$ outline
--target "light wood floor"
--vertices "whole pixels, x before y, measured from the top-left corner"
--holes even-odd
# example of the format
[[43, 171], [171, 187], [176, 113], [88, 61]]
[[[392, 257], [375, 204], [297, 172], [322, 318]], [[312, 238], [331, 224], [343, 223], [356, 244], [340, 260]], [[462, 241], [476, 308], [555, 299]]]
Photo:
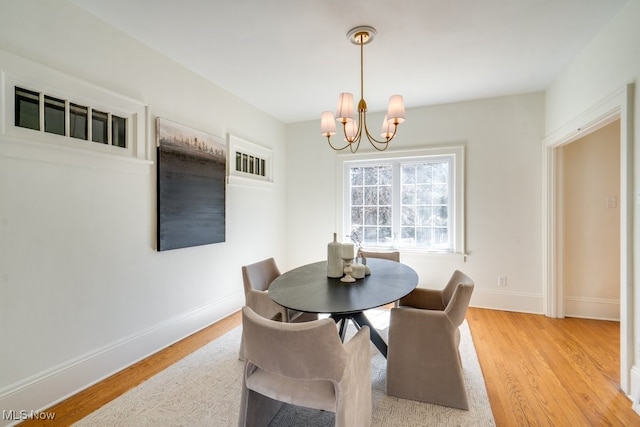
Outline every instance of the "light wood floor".
[[[497, 426], [640, 426], [640, 417], [631, 408], [631, 402], [619, 389], [619, 323], [578, 319], [551, 319], [543, 316], [470, 308], [467, 316], [482, 369]], [[46, 422], [46, 426], [67, 426], [75, 422], [214, 339], [240, 324], [240, 315], [237, 313], [180, 342], [49, 409], [57, 415], [55, 420]], [[42, 421], [27, 421], [22, 426], [44, 425]]]

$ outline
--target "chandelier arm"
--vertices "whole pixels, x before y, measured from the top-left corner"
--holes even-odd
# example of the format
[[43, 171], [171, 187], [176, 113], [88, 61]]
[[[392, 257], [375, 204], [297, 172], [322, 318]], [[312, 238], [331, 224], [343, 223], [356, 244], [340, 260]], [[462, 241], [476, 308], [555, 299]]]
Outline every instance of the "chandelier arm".
[[[361, 140], [362, 139], [358, 138], [354, 141], [354, 143], [349, 144], [350, 146], [351, 153], [354, 154], [358, 151]], [[355, 149], [354, 147], [355, 145]]]
[[334, 147], [332, 143], [331, 144], [330, 136], [327, 136], [327, 141], [331, 148], [336, 151], [340, 151], [346, 149], [346, 148], [351, 146], [351, 143], [346, 143], [348, 144], [341, 148], [338, 148]]
[[[397, 126], [394, 127], [394, 133], [390, 138], [380, 141], [373, 137], [368, 130], [368, 127], [366, 121], [366, 115], [363, 111], [364, 129], [367, 137], [373, 147], [380, 151], [385, 151], [388, 146], [389, 142], [393, 139], [397, 130]], [[384, 148], [380, 148], [375, 144], [379, 144], [384, 146]]]

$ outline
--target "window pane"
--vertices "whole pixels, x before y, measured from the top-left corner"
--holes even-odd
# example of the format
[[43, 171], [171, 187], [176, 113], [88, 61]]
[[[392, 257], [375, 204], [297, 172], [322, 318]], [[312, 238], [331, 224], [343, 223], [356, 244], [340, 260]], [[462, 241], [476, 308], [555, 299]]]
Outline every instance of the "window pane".
[[378, 200], [377, 193], [377, 187], [365, 187], [364, 190], [364, 197], [365, 195], [364, 204], [367, 205], [377, 205]]
[[419, 183], [430, 183], [432, 182], [431, 175], [432, 168], [431, 164], [421, 164], [416, 166], [416, 182]]
[[363, 189], [362, 187], [356, 187], [351, 189], [351, 204], [356, 206], [360, 206], [364, 204], [364, 200]]
[[377, 225], [377, 207], [365, 207], [364, 210], [364, 224], [367, 225]]
[[392, 224], [392, 210], [390, 206], [386, 206], [385, 208], [384, 206], [379, 208], [379, 216], [378, 223], [381, 225], [387, 226], [391, 226]]
[[127, 148], [126, 139], [126, 119], [121, 117], [115, 116], [112, 115], [112, 145], [123, 148]]
[[375, 245], [377, 244], [377, 227], [364, 227], [364, 241], [362, 241], [366, 244]]
[[379, 234], [378, 243], [379, 245], [388, 246], [392, 244], [392, 228], [390, 227], [380, 227], [379, 230]]
[[45, 132], [61, 135], [65, 135], [65, 102], [62, 100], [48, 96], [45, 96], [44, 103], [44, 110]]
[[367, 167], [364, 171], [364, 184], [367, 185], [377, 185], [378, 183], [378, 168], [376, 167]]
[[92, 141], [104, 144], [108, 144], [108, 137], [107, 132], [108, 128], [107, 124], [108, 122], [108, 117], [107, 113], [101, 112], [93, 109], [92, 114]]
[[443, 226], [449, 225], [448, 224], [448, 210], [446, 206], [437, 206], [439, 207], [434, 207], [434, 225]]
[[433, 228], [420, 228], [416, 230], [416, 247], [428, 247], [432, 246], [433, 234]]
[[412, 206], [403, 206], [401, 212], [401, 224], [404, 225], [408, 225], [412, 226], [415, 225], [415, 208]]
[[27, 128], [35, 130], [40, 130], [40, 118], [39, 97], [39, 93], [16, 87], [15, 90], [15, 126]]
[[355, 167], [354, 168], [350, 168], [351, 178], [351, 185], [360, 185], [360, 187], [363, 183], [363, 168]]
[[379, 187], [378, 201], [380, 205], [391, 205], [392, 203], [392, 187], [390, 186]]
[[402, 204], [412, 205], [415, 204], [416, 195], [416, 191], [415, 186], [411, 185], [403, 185], [402, 188], [402, 195], [401, 193], [402, 200]]
[[430, 207], [426, 207], [422, 206], [416, 208], [416, 225], [420, 226], [433, 225], [433, 221], [432, 214], [433, 209]]
[[87, 126], [88, 114], [88, 109], [87, 107], [74, 104], [70, 104], [69, 110], [70, 128], [70, 135], [68, 136], [85, 140], [87, 139], [87, 134], [88, 130]]
[[415, 182], [415, 166], [413, 165], [402, 165], [402, 184], [414, 184]]
[[364, 224], [364, 209], [361, 207], [352, 207], [351, 212], [351, 220], [352, 228], [355, 226], [360, 226]]
[[393, 174], [392, 167], [390, 166], [384, 166], [386, 167], [381, 167], [379, 171], [379, 184], [382, 185], [391, 185], [393, 181]]
[[449, 166], [448, 162], [439, 162], [433, 164], [433, 183], [447, 183], [448, 181], [449, 170]]
[[428, 185], [420, 185], [416, 186], [415, 190], [416, 194], [416, 204], [421, 205], [426, 205], [432, 203], [432, 186], [427, 184]]

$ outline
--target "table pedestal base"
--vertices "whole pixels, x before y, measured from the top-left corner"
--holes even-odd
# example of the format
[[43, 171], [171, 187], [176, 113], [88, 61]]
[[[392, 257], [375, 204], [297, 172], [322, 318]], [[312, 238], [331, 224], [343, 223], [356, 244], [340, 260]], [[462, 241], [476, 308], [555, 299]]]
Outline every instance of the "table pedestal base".
[[349, 320], [353, 321], [354, 325], [359, 329], [363, 326], [368, 326], [370, 330], [370, 338], [372, 342], [384, 357], [387, 358], [387, 345], [367, 318], [363, 312], [354, 312], [356, 313], [340, 314], [333, 314], [329, 316], [339, 325], [339, 334], [342, 341], [344, 340], [348, 323]]

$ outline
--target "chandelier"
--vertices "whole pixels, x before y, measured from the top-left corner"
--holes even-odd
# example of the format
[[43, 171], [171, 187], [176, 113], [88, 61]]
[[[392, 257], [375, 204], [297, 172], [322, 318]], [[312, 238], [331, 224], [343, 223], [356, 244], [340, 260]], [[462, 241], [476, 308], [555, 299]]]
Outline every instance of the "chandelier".
[[[373, 147], [380, 152], [387, 149], [390, 141], [395, 137], [398, 125], [405, 121], [405, 115], [403, 99], [401, 95], [390, 96], [387, 113], [383, 120], [381, 134], [383, 139], [379, 140], [373, 137], [369, 131], [366, 120], [367, 106], [364, 97], [363, 69], [364, 59], [364, 45], [370, 43], [376, 34], [375, 28], [368, 26], [358, 26], [348, 31], [347, 37], [352, 43], [360, 46], [360, 99], [357, 109], [357, 122], [354, 116], [353, 93], [340, 93], [335, 118], [332, 112], [326, 111], [321, 114], [321, 134], [326, 137], [331, 148], [337, 151], [343, 150], [349, 147], [352, 153], [356, 153], [360, 145], [361, 138], [365, 135]], [[342, 123], [345, 143], [344, 147], [336, 147], [331, 142], [331, 136], [336, 133], [336, 121]]]

